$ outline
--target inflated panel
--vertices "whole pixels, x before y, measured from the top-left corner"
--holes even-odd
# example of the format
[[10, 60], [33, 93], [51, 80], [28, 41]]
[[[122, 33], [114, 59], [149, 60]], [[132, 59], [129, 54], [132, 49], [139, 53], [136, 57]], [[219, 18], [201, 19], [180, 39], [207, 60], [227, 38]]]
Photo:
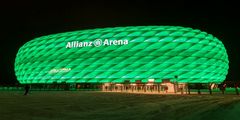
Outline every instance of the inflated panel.
[[100, 82], [108, 82], [119, 83], [128, 80], [135, 83], [135, 80], [141, 80], [146, 83], [150, 79], [155, 79], [155, 82], [160, 82], [164, 79], [169, 79], [180, 82], [197, 83], [206, 83], [213, 82], [218, 83], [224, 81], [228, 71], [228, 57], [223, 44], [215, 37], [202, 31], [189, 28], [170, 26], [132, 26], [130, 27], [100, 28], [98, 29], [84, 30], [62, 33], [45, 36], [33, 39], [22, 46], [18, 51], [15, 62], [15, 70], [17, 78], [20, 83], [48, 83], [57, 82], [78, 83], [87, 82], [91, 83]]

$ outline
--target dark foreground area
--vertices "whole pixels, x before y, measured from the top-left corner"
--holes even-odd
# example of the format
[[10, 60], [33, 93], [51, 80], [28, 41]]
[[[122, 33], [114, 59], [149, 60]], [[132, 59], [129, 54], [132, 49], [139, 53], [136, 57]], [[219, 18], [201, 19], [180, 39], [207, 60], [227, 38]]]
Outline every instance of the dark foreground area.
[[75, 91], [32, 91], [28, 96], [23, 96], [23, 91], [0, 91], [0, 120], [161, 120], [229, 120], [240, 120], [240, 96], [234, 95], [224, 95], [220, 94], [214, 95], [158, 95], [150, 94], [116, 93], [97, 92]]

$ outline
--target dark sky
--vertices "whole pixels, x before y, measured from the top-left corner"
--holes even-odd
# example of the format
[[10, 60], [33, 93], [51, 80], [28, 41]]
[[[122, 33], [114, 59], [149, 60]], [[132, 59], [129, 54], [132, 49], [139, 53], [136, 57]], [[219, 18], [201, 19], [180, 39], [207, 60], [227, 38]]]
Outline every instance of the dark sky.
[[0, 74], [0, 84], [6, 83], [9, 84], [17, 82], [14, 72], [14, 62], [16, 54], [19, 48], [25, 43], [36, 37], [56, 33], [69, 31], [103, 27], [129, 26], [144, 25], [165, 25], [189, 27], [196, 29], [199, 29], [208, 33], [212, 34], [223, 42], [227, 50], [229, 56], [230, 66], [229, 72], [227, 76], [227, 80], [240, 80], [239, 67], [240, 62], [239, 53], [239, 29], [240, 25], [238, 6], [234, 6], [234, 3], [229, 3], [223, 0], [209, 1], [201, 0], [197, 2], [195, 0], [189, 1], [180, 0], [165, 2], [156, 2], [159, 0], [126, 0], [128, 1], [120, 0], [79, 0], [82, 2], [71, 2], [68, 0], [62, 2], [58, 1], [50, 2], [36, 2], [34, 0], [25, 2], [23, 1], [14, 2], [12, 1], [0, 3], [0, 10], [1, 18], [0, 22], [1, 28], [1, 32], [0, 67], [1, 65]]

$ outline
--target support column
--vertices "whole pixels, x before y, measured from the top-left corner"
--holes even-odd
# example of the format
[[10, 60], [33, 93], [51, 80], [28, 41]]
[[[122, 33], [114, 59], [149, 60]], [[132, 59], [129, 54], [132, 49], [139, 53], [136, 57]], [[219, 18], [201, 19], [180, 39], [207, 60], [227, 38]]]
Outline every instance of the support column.
[[208, 86], [209, 92], [209, 94], [212, 95], [212, 87], [211, 89], [212, 85], [210, 82]]
[[190, 94], [190, 87], [189, 82], [187, 86], [188, 92], [189, 96]]
[[201, 87], [201, 83], [197, 83], [198, 94], [201, 94], [201, 90], [200, 92]]
[[146, 83], [144, 86], [144, 92], [146, 92]]

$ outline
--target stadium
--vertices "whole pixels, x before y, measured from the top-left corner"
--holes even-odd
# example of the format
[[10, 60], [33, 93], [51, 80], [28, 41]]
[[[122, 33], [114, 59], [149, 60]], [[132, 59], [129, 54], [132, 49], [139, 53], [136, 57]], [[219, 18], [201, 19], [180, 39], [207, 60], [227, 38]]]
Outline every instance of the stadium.
[[212, 35], [196, 29], [178, 26], [130, 26], [128, 27], [100, 28], [68, 32], [49, 35], [36, 38], [28, 42], [21, 47], [16, 55], [15, 64], [15, 73], [18, 80], [21, 84], [52, 86], [58, 87], [64, 84], [72, 88], [80, 89], [81, 88], [98, 88], [104, 91], [122, 91], [126, 90], [137, 91], [163, 91], [167, 89], [169, 93], [181, 90], [187, 90], [189, 84], [195, 84], [199, 83], [211, 85], [222, 83], [225, 79], [228, 72], [229, 64], [227, 52], [222, 42]]

